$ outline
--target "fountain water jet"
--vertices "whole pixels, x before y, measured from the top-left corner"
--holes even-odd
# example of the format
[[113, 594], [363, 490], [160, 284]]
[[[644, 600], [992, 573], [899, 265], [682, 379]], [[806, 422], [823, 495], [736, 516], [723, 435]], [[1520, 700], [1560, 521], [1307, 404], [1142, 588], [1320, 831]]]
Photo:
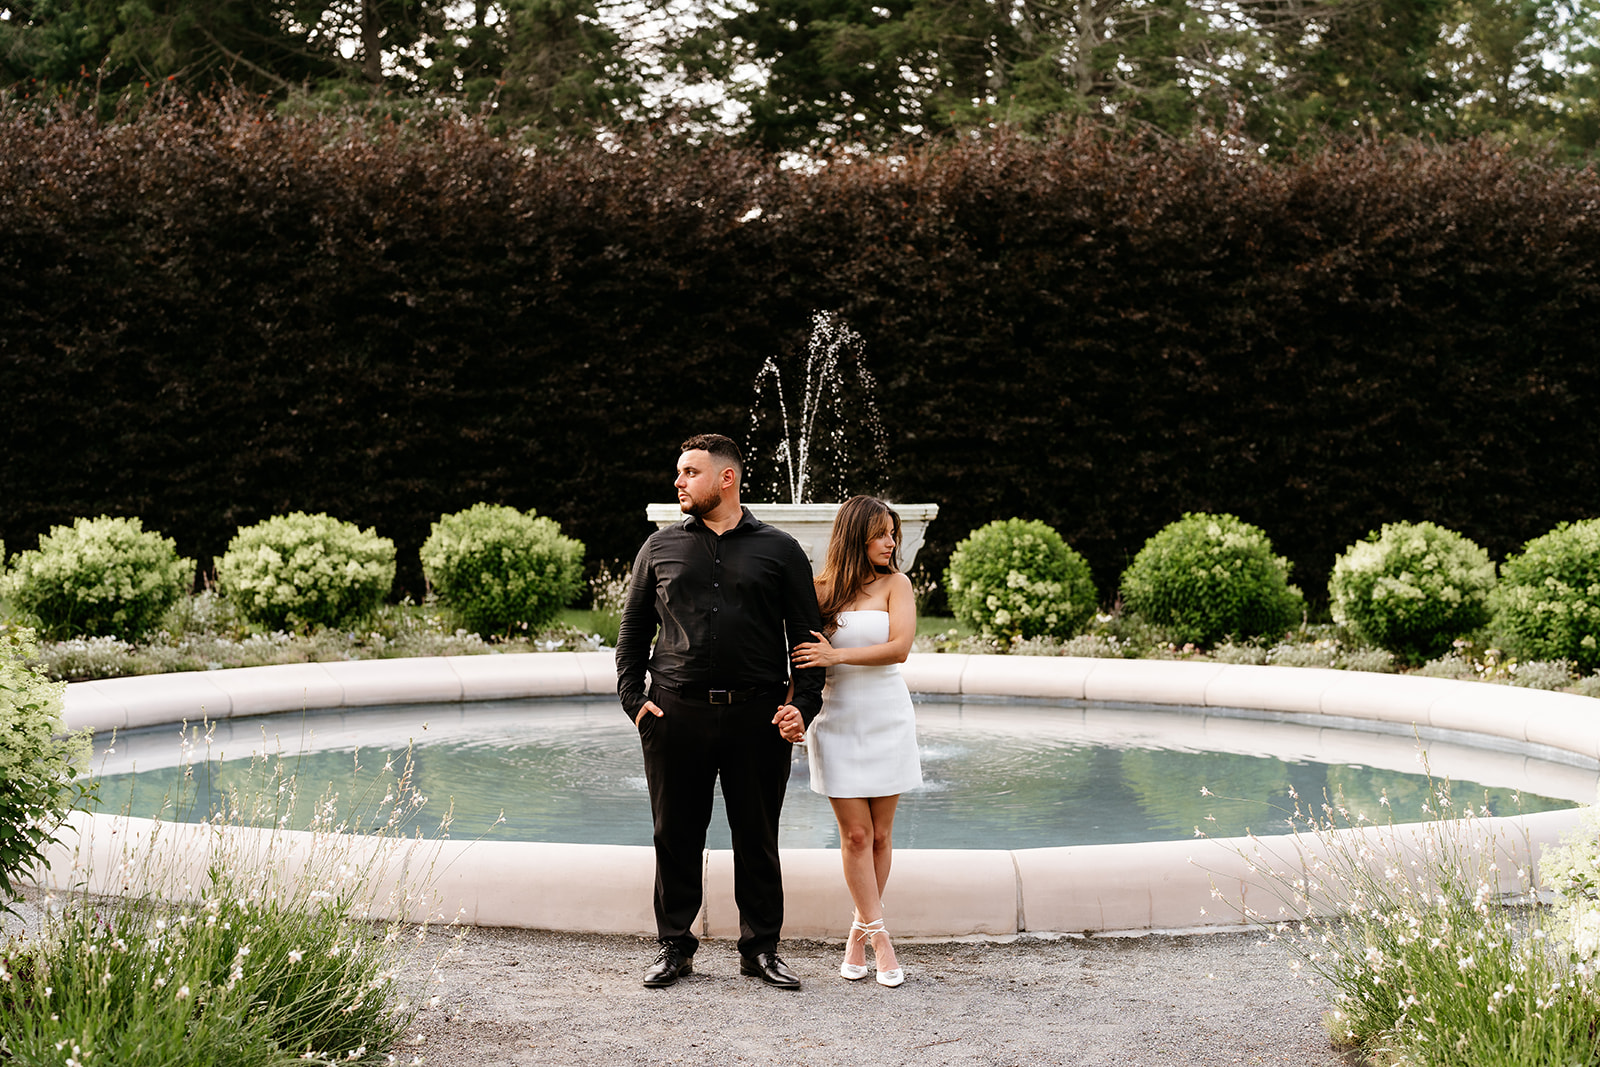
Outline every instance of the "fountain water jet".
[[[767, 357], [754, 382], [755, 397], [745, 443], [745, 454], [753, 460], [758, 454], [764, 394], [769, 383], [776, 397], [782, 436], [772, 456], [777, 475], [771, 484], [773, 498], [778, 498], [787, 490], [788, 504], [812, 503], [813, 469], [830, 472], [834, 483], [823, 487], [836, 501], [851, 495], [845, 479], [859, 469], [850, 460], [847, 429], [852, 400], [862, 408], [860, 424], [869, 436], [875, 465], [882, 469], [886, 460], [886, 435], [875, 402], [876, 383], [864, 362], [862, 337], [830, 312], [820, 311], [814, 315], [803, 368], [799, 368], [802, 388], [796, 420], [791, 421], [782, 372], [776, 358]], [[856, 392], [846, 394], [847, 358], [854, 371]]]
[[[788, 503], [745, 503], [755, 516], [790, 533], [800, 544], [815, 568], [823, 555], [839, 503], [850, 494], [845, 481], [860, 470], [847, 448], [850, 426], [861, 425], [870, 436], [873, 464], [880, 469], [885, 465], [887, 436], [875, 404], [876, 383], [865, 366], [862, 337], [831, 312], [819, 311], [814, 316], [803, 368], [798, 410], [792, 423], [782, 370], [776, 358], [766, 358], [754, 382], [755, 396], [744, 452], [753, 467], [759, 464], [757, 442], [762, 421], [762, 404], [768, 388], [776, 399], [782, 437], [772, 454], [775, 475], [769, 484], [773, 496], [789, 495]], [[938, 515], [938, 504], [893, 504], [902, 524], [901, 567], [909, 571], [925, 536], [926, 526]], [[647, 505], [647, 518], [660, 529], [682, 520], [682, 511], [676, 503]], [[836, 498], [833, 502], [814, 502], [815, 487], [824, 481]], [[747, 472], [746, 486], [757, 483]]]

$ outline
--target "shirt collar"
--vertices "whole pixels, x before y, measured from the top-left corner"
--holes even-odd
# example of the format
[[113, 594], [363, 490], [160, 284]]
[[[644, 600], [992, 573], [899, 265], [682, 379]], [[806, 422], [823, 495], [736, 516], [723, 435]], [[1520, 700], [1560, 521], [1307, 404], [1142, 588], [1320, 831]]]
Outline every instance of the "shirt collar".
[[[747, 506], [741, 505], [742, 515], [740, 521], [733, 527], [728, 532], [739, 529], [753, 529], [762, 524], [751, 512]], [[710, 532], [700, 515], [688, 515], [685, 520], [684, 524], [686, 528], [700, 528]]]

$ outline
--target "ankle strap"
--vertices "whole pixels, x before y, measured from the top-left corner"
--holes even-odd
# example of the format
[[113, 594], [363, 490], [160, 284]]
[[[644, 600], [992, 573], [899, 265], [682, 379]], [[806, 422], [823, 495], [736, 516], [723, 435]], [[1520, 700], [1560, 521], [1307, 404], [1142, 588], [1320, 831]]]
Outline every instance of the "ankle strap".
[[884, 919], [880, 918], [867, 923], [853, 920], [851, 926], [853, 935], [857, 930], [865, 933], [869, 939], [876, 934], [885, 933]]

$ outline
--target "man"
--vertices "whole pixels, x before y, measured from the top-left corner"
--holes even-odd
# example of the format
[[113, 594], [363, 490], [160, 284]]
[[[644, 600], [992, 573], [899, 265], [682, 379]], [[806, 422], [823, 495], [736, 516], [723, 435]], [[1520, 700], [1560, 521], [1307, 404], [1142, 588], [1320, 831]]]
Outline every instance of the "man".
[[[698, 940], [691, 928], [702, 902], [703, 852], [718, 775], [732, 835], [736, 901], [740, 914], [740, 971], [780, 988], [798, 989], [800, 981], [776, 953], [784, 912], [777, 829], [795, 742], [820, 709], [824, 670], [798, 669], [790, 672], [790, 649], [822, 628], [809, 562], [800, 546], [787, 534], [754, 518], [739, 502], [743, 460], [735, 443], [723, 435], [694, 436], [682, 444], [675, 485], [685, 521], [651, 535], [636, 558], [621, 620], [616, 657], [620, 703], [640, 732], [653, 818], [657, 872], [654, 897], [660, 952], [643, 977], [645, 987], [667, 987], [691, 971]], [[653, 652], [647, 646], [659, 625]]]

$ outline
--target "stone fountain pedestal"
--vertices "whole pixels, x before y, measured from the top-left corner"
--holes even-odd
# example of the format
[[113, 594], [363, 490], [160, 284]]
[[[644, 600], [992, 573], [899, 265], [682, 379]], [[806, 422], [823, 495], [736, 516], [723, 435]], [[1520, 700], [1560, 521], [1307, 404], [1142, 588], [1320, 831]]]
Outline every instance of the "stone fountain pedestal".
[[[758, 518], [785, 531], [795, 538], [807, 555], [815, 571], [823, 558], [839, 503], [780, 504], [776, 503], [747, 503], [746, 507]], [[902, 570], [909, 572], [917, 553], [923, 545], [927, 526], [938, 515], [938, 504], [890, 504], [901, 519], [902, 539], [900, 554]], [[677, 503], [647, 505], [647, 518], [660, 529], [682, 520], [683, 514]]]

